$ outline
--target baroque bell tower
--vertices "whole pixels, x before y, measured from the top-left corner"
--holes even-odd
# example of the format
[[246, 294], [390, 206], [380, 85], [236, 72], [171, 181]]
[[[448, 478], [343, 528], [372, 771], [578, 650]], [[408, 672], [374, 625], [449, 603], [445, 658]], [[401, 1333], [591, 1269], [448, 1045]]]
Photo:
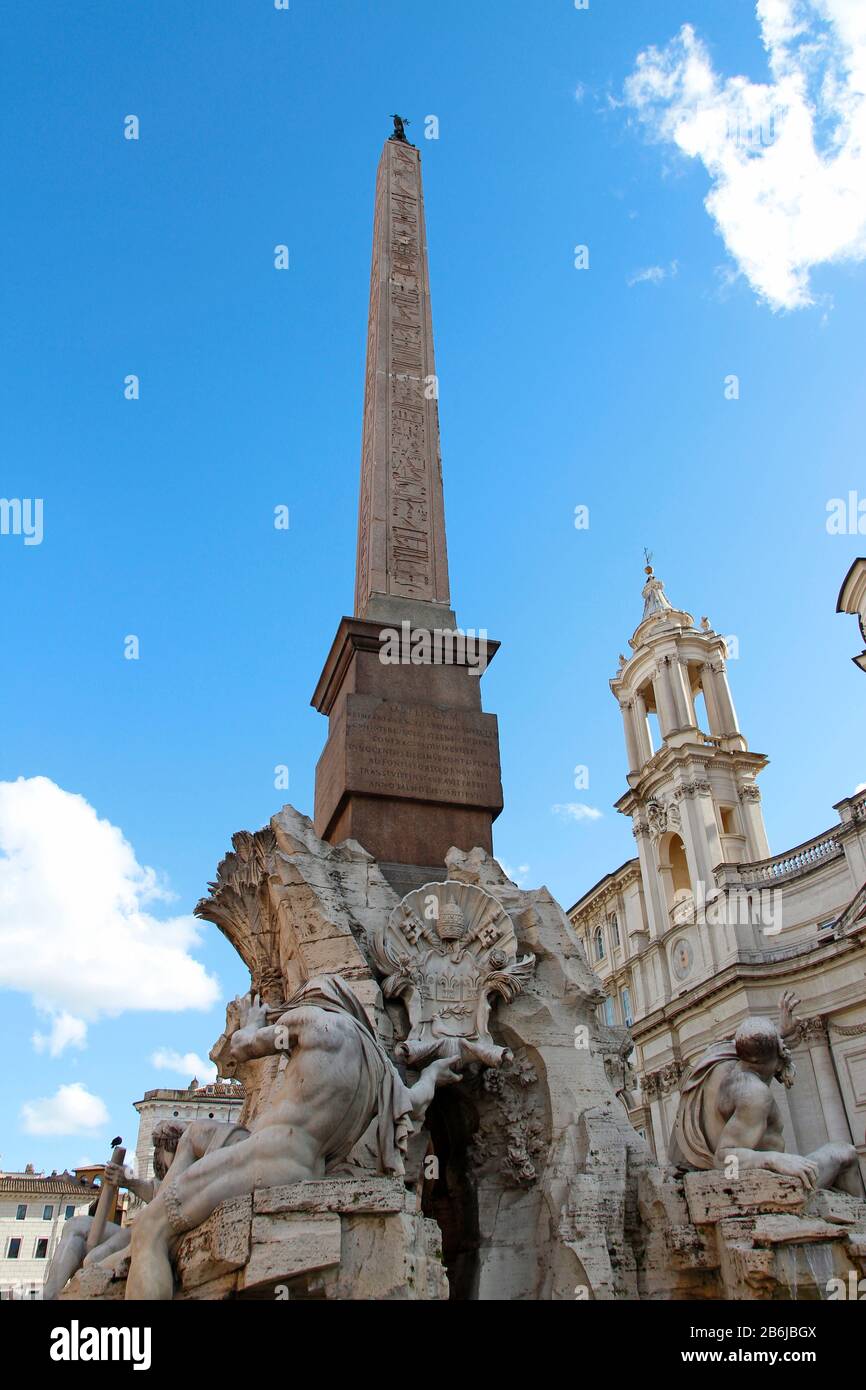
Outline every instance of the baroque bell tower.
[[769, 759], [750, 750], [738, 724], [728, 679], [726, 642], [703, 617], [698, 628], [691, 613], [673, 607], [649, 563], [643, 588], [644, 614], [629, 643], [632, 655], [620, 657], [619, 670], [609, 684], [622, 712], [628, 761], [628, 791], [615, 803], [618, 810], [632, 818], [645, 892], [650, 933], [657, 940], [715, 892], [714, 870], [724, 863], [754, 862], [770, 855], [756, 780]]

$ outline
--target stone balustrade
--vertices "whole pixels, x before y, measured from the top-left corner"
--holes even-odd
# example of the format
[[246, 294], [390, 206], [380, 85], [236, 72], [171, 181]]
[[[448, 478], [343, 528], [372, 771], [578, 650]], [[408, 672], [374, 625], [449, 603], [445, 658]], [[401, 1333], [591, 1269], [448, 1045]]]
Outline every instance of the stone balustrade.
[[760, 861], [743, 864], [726, 866], [728, 880], [736, 879], [746, 886], [753, 887], [773, 886], [783, 881], [787, 882], [811, 872], [814, 868], [841, 856], [844, 852], [844, 846], [837, 833], [831, 831], [818, 836], [788, 852]]

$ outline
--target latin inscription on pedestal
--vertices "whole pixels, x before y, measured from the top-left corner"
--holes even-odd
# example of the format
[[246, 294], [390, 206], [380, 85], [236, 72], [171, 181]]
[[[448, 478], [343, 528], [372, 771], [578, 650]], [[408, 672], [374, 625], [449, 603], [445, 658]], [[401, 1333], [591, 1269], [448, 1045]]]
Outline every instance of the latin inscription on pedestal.
[[431, 707], [379, 702], [363, 710], [354, 698], [347, 716], [346, 743], [347, 786], [354, 791], [455, 804], [498, 808], [502, 802], [496, 716], [466, 711], [440, 711]]

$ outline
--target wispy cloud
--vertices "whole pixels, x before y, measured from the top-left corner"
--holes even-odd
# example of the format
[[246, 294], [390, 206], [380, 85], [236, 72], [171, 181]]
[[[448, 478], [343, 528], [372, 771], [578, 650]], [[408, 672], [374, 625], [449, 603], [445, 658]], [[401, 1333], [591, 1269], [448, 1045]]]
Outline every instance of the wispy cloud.
[[602, 818], [602, 811], [584, 803], [571, 802], [554, 804], [551, 809], [554, 814], [566, 821], [571, 820], [576, 822], [593, 821]]
[[666, 279], [675, 277], [678, 272], [678, 263], [675, 259], [666, 267], [655, 265], [635, 271], [628, 277], [627, 282], [629, 287], [644, 283], [659, 285]]
[[763, 83], [717, 73], [707, 47], [689, 23], [663, 48], [650, 47], [640, 53], [625, 87], [626, 101], [654, 138], [702, 161], [713, 182], [705, 204], [739, 273], [744, 275], [758, 296], [775, 310], [800, 308], [816, 302], [809, 283], [812, 269], [826, 263], [866, 259], [866, 4], [861, 0], [757, 0], [755, 11], [767, 57], [770, 78]]
[[69, 1046], [81, 1050], [85, 1045], [87, 1029], [85, 1022], [64, 1011], [52, 1015], [50, 1031], [46, 1034], [35, 1032], [32, 1036], [32, 1044], [37, 1053], [47, 1053], [52, 1057], [59, 1057]]

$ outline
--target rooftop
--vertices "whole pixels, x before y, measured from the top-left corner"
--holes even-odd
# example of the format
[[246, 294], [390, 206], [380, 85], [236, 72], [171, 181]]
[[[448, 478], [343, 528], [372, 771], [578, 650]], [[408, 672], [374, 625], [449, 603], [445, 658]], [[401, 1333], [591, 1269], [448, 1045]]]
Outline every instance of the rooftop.
[[88, 1183], [67, 1172], [47, 1175], [27, 1172], [23, 1173], [0, 1173], [0, 1192], [14, 1193], [37, 1196], [50, 1195], [89, 1197], [99, 1192], [98, 1185]]

